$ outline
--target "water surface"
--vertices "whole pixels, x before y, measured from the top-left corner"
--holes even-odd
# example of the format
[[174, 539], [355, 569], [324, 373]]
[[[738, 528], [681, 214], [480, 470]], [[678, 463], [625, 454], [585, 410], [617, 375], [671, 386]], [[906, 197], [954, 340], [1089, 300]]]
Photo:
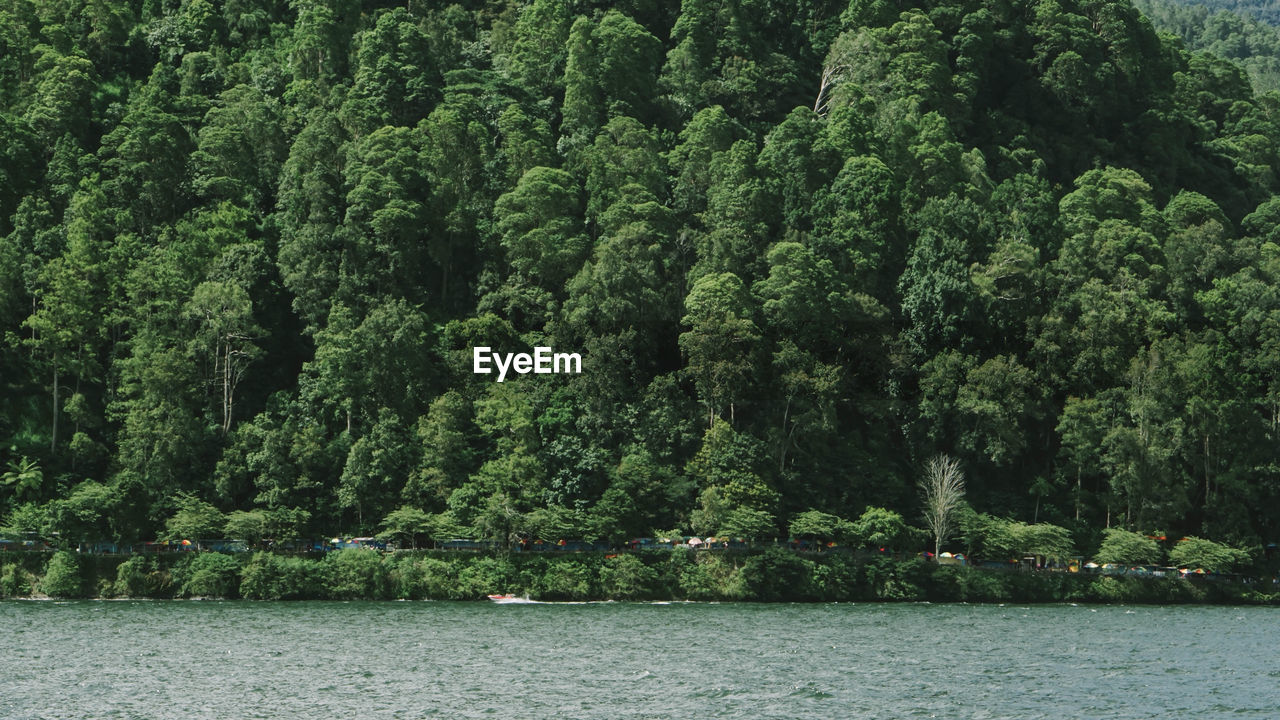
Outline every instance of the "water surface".
[[483, 603], [0, 601], [0, 718], [222, 719], [227, 718], [581, 718], [585, 719], [748, 718], [1273, 718], [1280, 717], [1280, 615], [1268, 608], [909, 605], [603, 604], [492, 605]]

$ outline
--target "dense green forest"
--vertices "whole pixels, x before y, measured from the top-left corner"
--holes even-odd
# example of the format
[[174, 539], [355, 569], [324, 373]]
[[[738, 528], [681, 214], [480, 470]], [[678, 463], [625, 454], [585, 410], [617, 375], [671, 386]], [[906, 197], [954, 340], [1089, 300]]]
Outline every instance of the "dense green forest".
[[[882, 506], [919, 525], [921, 466], [939, 452], [959, 458], [974, 511], [1070, 528], [1083, 551], [1109, 525], [1172, 538], [1194, 534], [1253, 549], [1276, 540], [1280, 496], [1280, 94], [1256, 94], [1242, 67], [1158, 33], [1128, 0], [701, 0], [404, 2], [193, 0], [0, 0], [0, 467], [0, 526], [68, 540], [222, 534], [283, 539], [411, 526], [425, 533], [497, 538], [645, 536], [657, 531], [775, 537], [807, 509], [851, 519]], [[583, 355], [580, 375], [473, 375], [472, 347], [522, 353], [540, 345]]]
[[1192, 8], [1204, 8], [1214, 13], [1223, 11], [1246, 18], [1256, 19], [1271, 25], [1280, 25], [1280, 3], [1275, 0], [1170, 0], [1172, 2]]
[[1172, 0], [1134, 0], [1134, 5], [1149, 18], [1157, 30], [1170, 32], [1181, 38], [1188, 49], [1205, 51], [1213, 55], [1234, 61], [1246, 70], [1256, 92], [1261, 93], [1280, 90], [1280, 28], [1251, 17], [1225, 10], [1212, 11], [1203, 5], [1185, 5]]

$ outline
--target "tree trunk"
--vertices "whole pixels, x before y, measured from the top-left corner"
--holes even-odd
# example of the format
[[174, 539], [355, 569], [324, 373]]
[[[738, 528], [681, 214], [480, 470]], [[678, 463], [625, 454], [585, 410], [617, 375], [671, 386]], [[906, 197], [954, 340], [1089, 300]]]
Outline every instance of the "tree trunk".
[[1079, 464], [1077, 467], [1077, 489], [1075, 501], [1075, 518], [1078, 522], [1080, 515], [1080, 511], [1082, 492], [1082, 475]]
[[58, 436], [59, 402], [59, 383], [58, 360], [56, 353], [53, 360], [52, 395], [52, 416], [51, 439], [51, 451], [56, 453], [57, 440]]
[[223, 361], [223, 382], [222, 413], [223, 417], [222, 428], [222, 432], [224, 435], [228, 432], [230, 423], [230, 414], [231, 356], [230, 343], [225, 346]]
[[1204, 440], [1204, 468], [1205, 490], [1205, 503], [1206, 509], [1210, 502], [1211, 494], [1211, 480], [1210, 475], [1211, 471], [1210, 450], [1210, 435], [1206, 433]]

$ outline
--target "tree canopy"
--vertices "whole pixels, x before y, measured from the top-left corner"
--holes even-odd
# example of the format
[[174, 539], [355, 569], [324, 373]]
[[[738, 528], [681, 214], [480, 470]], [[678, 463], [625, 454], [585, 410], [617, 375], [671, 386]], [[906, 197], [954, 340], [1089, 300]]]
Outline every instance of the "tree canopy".
[[[433, 531], [510, 540], [547, 533], [618, 539], [664, 528], [709, 534], [843, 536], [876, 546], [905, 544], [927, 509], [915, 483], [927, 459], [946, 454], [964, 468], [966, 500], [978, 511], [1021, 524], [1000, 551], [1061, 555], [1066, 527], [1087, 555], [1105, 527], [1261, 548], [1280, 536], [1280, 105], [1276, 34], [1253, 21], [1141, 2], [1167, 34], [1127, 0], [663, 3], [525, 0], [432, 3], [7, 1], [0, 12], [0, 526], [60, 531], [68, 541], [239, 533], [251, 541], [380, 531], [414, 544]], [[473, 346], [520, 353], [541, 345], [582, 354], [582, 374], [513, 376], [501, 384], [470, 371]], [[951, 522], [934, 529], [943, 550]]]

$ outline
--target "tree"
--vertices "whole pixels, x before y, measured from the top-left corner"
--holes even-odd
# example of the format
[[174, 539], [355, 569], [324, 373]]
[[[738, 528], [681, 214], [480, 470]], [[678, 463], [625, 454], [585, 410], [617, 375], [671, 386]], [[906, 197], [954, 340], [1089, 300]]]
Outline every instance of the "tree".
[[356, 65], [351, 90], [340, 113], [349, 129], [358, 137], [382, 126], [409, 126], [426, 116], [439, 96], [440, 75], [433, 61], [429, 40], [422, 28], [404, 7], [379, 14], [373, 26], [354, 39]]
[[937, 455], [929, 461], [919, 485], [923, 497], [925, 521], [934, 538], [934, 550], [935, 556], [940, 553], [942, 544], [948, 540], [956, 525], [957, 514], [964, 496], [964, 479], [958, 460], [944, 455]]
[[92, 480], [85, 480], [75, 485], [65, 499], [55, 500], [48, 505], [48, 530], [59, 534], [59, 545], [72, 546], [80, 542], [93, 542], [119, 538], [124, 535], [121, 526], [121, 508], [124, 499], [118, 489]]
[[767, 538], [775, 536], [777, 524], [773, 515], [763, 510], [741, 507], [731, 509], [716, 531], [716, 535], [723, 535], [735, 538], [742, 538], [750, 540]]
[[853, 522], [853, 536], [859, 539], [865, 545], [875, 547], [901, 549], [911, 540], [911, 530], [899, 513], [881, 507], [868, 507], [858, 519]]
[[1104, 539], [1093, 559], [1097, 564], [1146, 565], [1158, 563], [1164, 554], [1154, 539], [1141, 534], [1117, 528], [1108, 528], [1104, 533]]
[[560, 170], [536, 166], [522, 176], [514, 189], [498, 198], [495, 208], [497, 219], [496, 228], [508, 262], [519, 281], [526, 282], [550, 291], [561, 289], [566, 281], [581, 266], [589, 246], [582, 227], [580, 190], [571, 174]]
[[651, 114], [650, 107], [657, 96], [657, 73], [662, 57], [662, 43], [635, 20], [616, 10], [608, 10], [593, 30], [592, 39], [595, 44], [599, 64], [594, 73], [600, 82], [603, 102], [611, 115], [627, 115], [647, 120]]
[[98, 356], [103, 328], [101, 312], [108, 303], [104, 273], [108, 269], [102, 251], [105, 245], [99, 236], [107, 229], [93, 226], [100, 219], [94, 209], [106, 203], [102, 193], [96, 189], [75, 194], [68, 212], [68, 246], [61, 255], [43, 266], [33, 298], [33, 311], [23, 324], [32, 331], [25, 342], [44, 362], [51, 377], [50, 450], [56, 452], [59, 436], [59, 420], [63, 410], [60, 398], [69, 373], [78, 391], [82, 380], [96, 380], [100, 368]]
[[435, 531], [432, 517], [420, 509], [406, 504], [387, 514], [381, 522], [384, 532], [379, 536], [401, 542], [408, 540], [412, 549], [418, 549], [418, 539]]
[[1169, 561], [1178, 568], [1201, 569], [1208, 573], [1228, 572], [1251, 561], [1250, 554], [1243, 550], [1202, 538], [1192, 536], [1180, 539], [1169, 552]]
[[259, 546], [267, 536], [267, 519], [265, 513], [260, 510], [245, 511], [237, 510], [227, 514], [222, 533], [227, 538], [242, 541], [251, 548]]
[[177, 509], [172, 516], [165, 521], [165, 533], [163, 539], [171, 541], [193, 540], [199, 548], [202, 540], [216, 537], [222, 533], [227, 523], [227, 517], [213, 505], [192, 495], [182, 495], [177, 500]]
[[281, 236], [277, 260], [283, 284], [293, 297], [292, 304], [310, 332], [323, 325], [337, 288], [344, 252], [340, 236], [335, 231], [345, 215], [345, 195], [342, 191], [344, 156], [340, 149], [346, 135], [332, 112], [316, 109], [308, 116], [306, 124], [294, 139], [281, 172], [278, 193], [278, 213]]
[[0, 477], [0, 482], [12, 489], [14, 504], [25, 500], [33, 500], [39, 494], [44, 478], [43, 472], [38, 462], [22, 455], [21, 459], [13, 459], [8, 461], [6, 470]]
[[564, 85], [564, 66], [567, 56], [566, 42], [569, 36], [570, 20], [570, 6], [557, 0], [535, 0], [522, 8], [513, 31], [515, 38], [506, 60], [509, 71], [518, 84], [540, 97], [550, 97]]
[[239, 285], [225, 282], [204, 282], [197, 287], [186, 307], [185, 313], [199, 324], [192, 348], [205, 357], [211, 383], [221, 389], [221, 430], [224, 435], [231, 429], [235, 404], [235, 392], [250, 364], [258, 353], [258, 349], [252, 342], [264, 332], [254, 321], [252, 302], [246, 290]]
[[751, 316], [751, 307], [742, 281], [731, 272], [700, 277], [685, 300], [686, 314], [681, 323], [690, 329], [680, 335], [679, 344], [688, 359], [688, 372], [693, 378], [703, 405], [707, 408], [708, 426], [714, 425], [716, 418], [727, 410], [730, 424], [734, 422], [736, 403], [745, 396], [753, 367], [752, 353], [760, 338], [759, 332]]
[[283, 120], [278, 104], [267, 98], [259, 89], [242, 84], [224, 92], [218, 97], [219, 103], [208, 111], [199, 133], [196, 150], [192, 154], [194, 191], [202, 197], [224, 199], [263, 209], [273, 206], [281, 167], [288, 149], [282, 128]]
[[854, 524], [838, 516], [811, 509], [794, 516], [789, 526], [789, 532], [792, 537], [807, 537], [820, 540], [828, 540], [846, 542], [856, 534]]

